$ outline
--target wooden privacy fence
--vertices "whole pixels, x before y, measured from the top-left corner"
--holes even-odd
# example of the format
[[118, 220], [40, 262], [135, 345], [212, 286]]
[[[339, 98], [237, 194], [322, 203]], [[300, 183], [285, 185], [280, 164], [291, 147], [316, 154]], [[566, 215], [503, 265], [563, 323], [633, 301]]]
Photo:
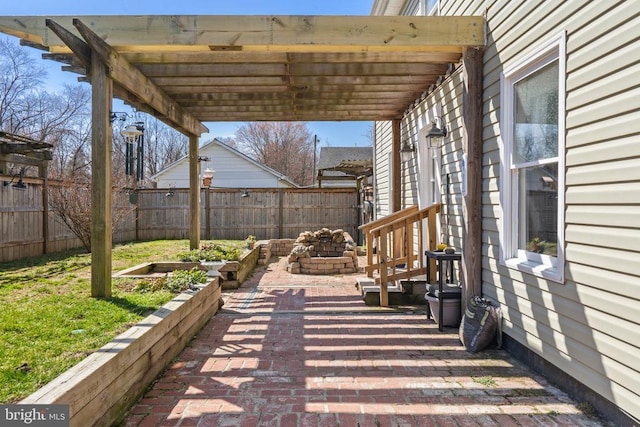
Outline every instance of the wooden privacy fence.
[[[356, 188], [330, 189], [299, 189], [281, 188], [277, 189], [257, 188], [255, 189], [202, 189], [201, 194], [201, 236], [202, 240], [219, 239], [244, 239], [249, 235], [254, 235], [260, 240], [282, 238], [296, 238], [300, 232], [317, 230], [324, 227], [332, 229], [341, 228], [356, 237], [359, 216], [358, 195]], [[139, 192], [138, 205], [138, 239], [145, 240], [189, 238], [189, 208], [188, 189], [174, 189], [170, 191], [157, 189], [146, 189]]]
[[[23, 178], [23, 186], [14, 185], [16, 180], [9, 176], [0, 175], [0, 262], [41, 255], [45, 253], [53, 253], [83, 246], [80, 241], [53, 211], [45, 208], [44, 180], [40, 178]], [[113, 242], [121, 242], [134, 240], [135, 223], [134, 210], [115, 227], [113, 237]], [[127, 194], [114, 193], [113, 198], [114, 202], [120, 206], [125, 206], [129, 203]], [[49, 192], [60, 183], [48, 181]]]
[[[244, 239], [251, 234], [259, 239], [294, 238], [302, 231], [314, 231], [323, 227], [333, 229], [342, 228], [353, 236], [357, 236], [359, 212], [357, 190], [348, 188], [340, 189], [210, 189], [201, 191], [201, 239]], [[25, 187], [15, 187], [10, 177], [0, 176], [0, 262], [58, 252], [82, 246], [80, 242], [54, 212], [45, 208], [44, 181], [39, 178], [24, 178]], [[141, 189], [136, 192], [137, 205], [130, 205], [128, 194], [114, 193], [113, 200], [120, 206], [131, 206], [131, 212], [114, 228], [113, 243], [140, 240], [175, 239], [189, 239], [189, 189]], [[55, 187], [58, 183], [48, 182], [49, 187]]]

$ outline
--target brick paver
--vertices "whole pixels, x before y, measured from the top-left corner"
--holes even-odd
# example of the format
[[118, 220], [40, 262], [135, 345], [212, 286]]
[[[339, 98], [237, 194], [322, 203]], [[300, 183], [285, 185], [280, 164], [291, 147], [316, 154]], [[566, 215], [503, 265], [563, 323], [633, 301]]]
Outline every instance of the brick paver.
[[356, 275], [336, 276], [309, 276], [288, 274], [281, 258], [267, 267], [257, 267], [255, 274], [239, 289], [227, 295], [224, 307], [208, 323], [132, 410], [124, 422], [125, 426], [275, 426], [362, 426], [599, 426], [599, 422], [582, 414], [568, 397], [501, 350], [492, 349], [476, 354], [467, 353], [459, 342], [456, 329], [447, 328], [441, 334], [433, 322], [426, 319], [424, 307], [376, 308], [366, 306], [355, 286]]

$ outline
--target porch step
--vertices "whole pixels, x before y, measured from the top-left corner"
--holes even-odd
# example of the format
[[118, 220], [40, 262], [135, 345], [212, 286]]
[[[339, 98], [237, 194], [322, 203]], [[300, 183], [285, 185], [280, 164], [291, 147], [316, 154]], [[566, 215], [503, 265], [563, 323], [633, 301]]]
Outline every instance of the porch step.
[[[361, 292], [365, 304], [369, 306], [380, 306], [380, 286], [376, 284], [374, 279], [366, 278], [362, 278], [357, 280], [356, 288]], [[389, 305], [394, 306], [398, 305], [415, 304], [415, 298], [411, 295], [403, 293], [403, 290], [401, 286], [397, 286], [390, 283], [388, 286], [388, 295]]]

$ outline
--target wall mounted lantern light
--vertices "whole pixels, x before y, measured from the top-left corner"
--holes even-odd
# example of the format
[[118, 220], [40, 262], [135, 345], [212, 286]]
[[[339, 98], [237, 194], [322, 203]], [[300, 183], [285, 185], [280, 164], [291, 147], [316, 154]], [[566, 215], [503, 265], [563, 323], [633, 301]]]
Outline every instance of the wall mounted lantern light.
[[410, 161], [413, 156], [413, 154], [415, 151], [415, 147], [413, 143], [412, 143], [408, 140], [404, 140], [402, 143], [400, 151], [401, 157], [402, 162], [405, 163]]
[[435, 148], [439, 147], [444, 139], [448, 133], [446, 125], [442, 117], [437, 115], [432, 122], [432, 127], [428, 132], [426, 136], [428, 148]]

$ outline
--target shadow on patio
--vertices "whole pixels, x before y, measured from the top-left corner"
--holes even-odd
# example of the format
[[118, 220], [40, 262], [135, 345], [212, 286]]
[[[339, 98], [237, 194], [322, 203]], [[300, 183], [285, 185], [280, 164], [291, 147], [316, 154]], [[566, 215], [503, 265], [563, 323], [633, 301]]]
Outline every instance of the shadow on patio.
[[366, 306], [355, 287], [355, 276], [312, 276], [290, 275], [274, 263], [257, 269], [255, 275], [228, 297], [224, 307], [201, 331], [131, 411], [123, 426], [327, 426], [550, 425], [594, 426], [599, 424], [581, 413], [570, 399], [499, 349], [475, 354], [467, 353], [458, 340], [457, 329], [449, 328], [440, 334], [435, 324], [427, 319], [423, 307], [383, 308]]

